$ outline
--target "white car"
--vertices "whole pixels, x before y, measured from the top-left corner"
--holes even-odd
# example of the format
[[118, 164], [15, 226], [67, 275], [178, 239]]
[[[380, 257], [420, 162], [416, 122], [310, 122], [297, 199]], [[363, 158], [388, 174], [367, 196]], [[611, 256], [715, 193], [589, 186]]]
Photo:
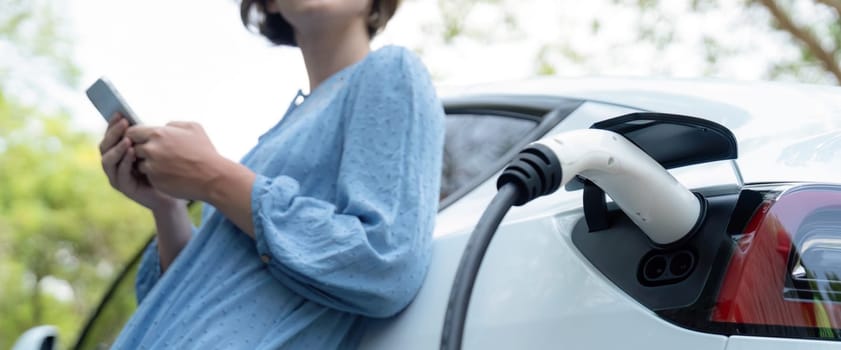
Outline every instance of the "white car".
[[[680, 80], [593, 79], [571, 80], [546, 79], [442, 91], [448, 118], [440, 212], [437, 219], [432, 266], [414, 303], [393, 319], [372, 320], [361, 349], [507, 349], [788, 349], [841, 349], [841, 88], [790, 84]], [[562, 143], [594, 125], [631, 141], [629, 145], [670, 169], [671, 187], [690, 190], [688, 197], [658, 185], [660, 170], [633, 176], [602, 180], [592, 173], [578, 171], [562, 175], [567, 186], [508, 211], [486, 251], [477, 276], [463, 275], [457, 284], [469, 301], [450, 296], [466, 243], [497, 192], [497, 179], [505, 166], [534, 141]], [[74, 348], [85, 349], [110, 345], [133, 310], [133, 283], [139, 253], [114, 284], [82, 332]], [[42, 341], [56, 337], [54, 328], [39, 327], [24, 335], [14, 349], [39, 349]], [[582, 138], [573, 150], [595, 148], [612, 166], [635, 167], [625, 153], [605, 153]], [[558, 158], [567, 171], [569, 154], [558, 151]], [[690, 222], [679, 217], [692, 205]], [[459, 308], [468, 312], [457, 318]]]

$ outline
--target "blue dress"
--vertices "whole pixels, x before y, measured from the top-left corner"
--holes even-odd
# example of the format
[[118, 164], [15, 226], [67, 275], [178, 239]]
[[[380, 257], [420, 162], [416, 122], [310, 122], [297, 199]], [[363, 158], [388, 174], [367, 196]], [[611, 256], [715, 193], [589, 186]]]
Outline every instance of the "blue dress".
[[165, 273], [161, 276], [156, 244], [148, 246], [139, 269], [136, 285], [138, 308], [115, 342], [114, 349], [340, 349], [356, 347], [364, 330], [366, 317], [391, 317], [407, 306], [424, 281], [431, 251], [431, 235], [437, 210], [443, 147], [444, 113], [424, 66], [415, 55], [403, 48], [389, 46], [370, 53], [365, 59], [334, 74], [313, 91], [299, 106], [293, 101], [282, 120], [260, 138], [258, 144], [241, 161], [258, 175], [252, 191], [252, 212], [256, 241], [242, 232], [231, 222], [206, 203], [201, 225]]

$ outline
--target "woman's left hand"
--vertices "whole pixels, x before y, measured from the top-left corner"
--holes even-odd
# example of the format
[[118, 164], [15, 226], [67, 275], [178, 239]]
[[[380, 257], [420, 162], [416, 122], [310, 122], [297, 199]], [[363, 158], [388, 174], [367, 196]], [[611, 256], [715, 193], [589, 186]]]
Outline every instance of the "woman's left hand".
[[163, 127], [135, 126], [128, 129], [126, 135], [132, 140], [138, 160], [137, 169], [148, 177], [149, 182], [157, 189], [175, 197], [187, 199], [206, 200], [210, 195], [209, 191], [212, 187], [213, 182], [222, 175], [222, 169], [228, 160], [221, 156], [215, 149], [201, 125], [193, 122], [172, 122]]

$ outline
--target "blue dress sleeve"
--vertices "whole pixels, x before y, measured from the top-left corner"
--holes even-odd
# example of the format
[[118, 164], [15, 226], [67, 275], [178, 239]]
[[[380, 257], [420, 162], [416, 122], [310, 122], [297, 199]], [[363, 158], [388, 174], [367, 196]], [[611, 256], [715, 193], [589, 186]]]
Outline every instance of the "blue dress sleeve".
[[417, 293], [425, 276], [431, 251], [431, 236], [437, 212], [444, 130], [442, 105], [436, 97], [427, 72], [418, 59], [404, 49], [386, 48], [385, 53], [364, 65], [350, 93], [345, 123], [335, 202], [323, 201], [301, 193], [298, 181], [288, 176], [270, 178], [258, 175], [252, 194], [252, 210], [257, 250], [275, 278], [292, 290], [310, 300], [338, 310], [374, 317], [390, 317], [406, 307]]

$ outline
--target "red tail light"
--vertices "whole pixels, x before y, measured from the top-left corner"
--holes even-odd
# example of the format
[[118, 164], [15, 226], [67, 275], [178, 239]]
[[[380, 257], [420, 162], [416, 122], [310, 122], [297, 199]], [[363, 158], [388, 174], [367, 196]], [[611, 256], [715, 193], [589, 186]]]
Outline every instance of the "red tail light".
[[783, 192], [776, 198], [766, 200], [756, 211], [741, 235], [735, 237], [737, 243], [723, 279], [716, 304], [711, 315], [711, 321], [735, 324], [805, 328], [827, 330], [827, 337], [838, 332], [829, 330], [841, 329], [841, 188], [815, 185], [799, 187]]

